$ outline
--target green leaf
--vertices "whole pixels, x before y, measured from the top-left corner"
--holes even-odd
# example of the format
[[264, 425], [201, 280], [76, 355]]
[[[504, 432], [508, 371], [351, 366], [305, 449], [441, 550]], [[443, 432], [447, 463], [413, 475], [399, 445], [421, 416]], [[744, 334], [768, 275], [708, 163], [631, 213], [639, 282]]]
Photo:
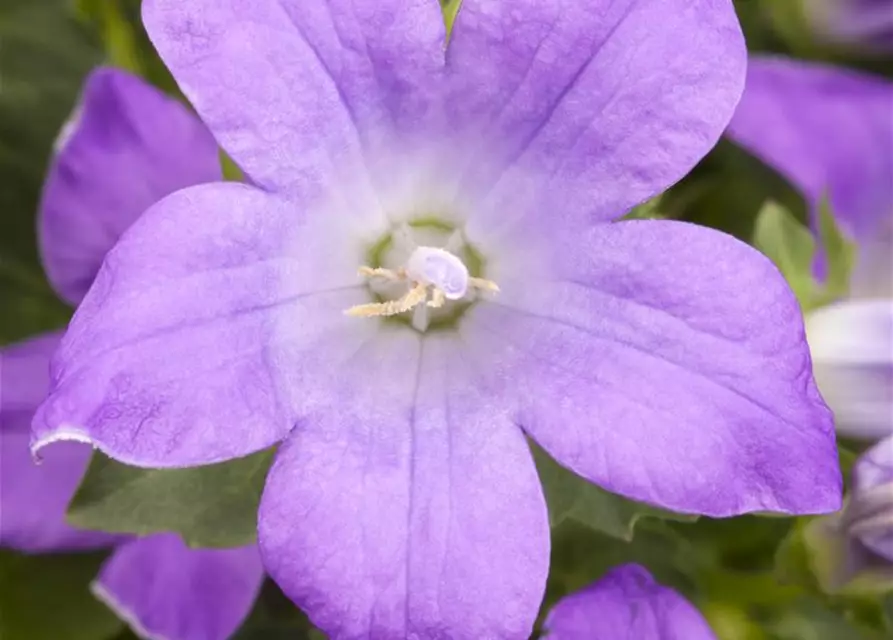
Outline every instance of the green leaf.
[[641, 219], [664, 219], [668, 217], [663, 211], [661, 206], [662, 196], [659, 195], [633, 208], [624, 218], [628, 220]]
[[754, 232], [754, 245], [774, 262], [785, 278], [803, 307], [809, 307], [815, 295], [816, 286], [812, 272], [812, 264], [816, 248], [816, 244], [812, 234], [806, 227], [799, 223], [789, 211], [777, 203], [770, 201], [765, 204], [758, 215]]
[[684, 521], [694, 521], [696, 516], [677, 514], [644, 504], [631, 501], [604, 490], [562, 467], [539, 447], [531, 443], [535, 461], [548, 505], [551, 525], [555, 527], [568, 518], [604, 534], [626, 541], [632, 541], [637, 521], [646, 517]]
[[[765, 203], [756, 221], [753, 244], [774, 262], [786, 279], [805, 312], [830, 303], [848, 294], [851, 274], [855, 259], [855, 247], [846, 237], [836, 222], [827, 199], [823, 199], [819, 209], [818, 237], [821, 244], [818, 248], [814, 234], [796, 219], [790, 211], [771, 200]], [[823, 282], [818, 282], [813, 273], [814, 260], [818, 249], [825, 255], [827, 266], [827, 276]]]
[[27, 556], [0, 549], [0, 638], [7, 640], [103, 640], [111, 638], [121, 631], [123, 624], [89, 592], [89, 584], [97, 574], [106, 554], [96, 553]]
[[68, 520], [72, 525], [82, 528], [145, 535], [161, 532], [177, 532], [192, 547], [234, 547], [253, 543], [256, 539], [256, 514], [267, 472], [272, 460], [273, 450], [269, 449], [246, 457], [214, 465], [181, 469], [143, 469], [120, 464], [99, 453], [94, 454], [87, 473], [69, 507]]
[[846, 295], [849, 291], [851, 277], [856, 257], [856, 246], [844, 235], [833, 214], [829, 200], [824, 198], [819, 207], [819, 237], [827, 262], [827, 274], [823, 294], [823, 303], [829, 303]]

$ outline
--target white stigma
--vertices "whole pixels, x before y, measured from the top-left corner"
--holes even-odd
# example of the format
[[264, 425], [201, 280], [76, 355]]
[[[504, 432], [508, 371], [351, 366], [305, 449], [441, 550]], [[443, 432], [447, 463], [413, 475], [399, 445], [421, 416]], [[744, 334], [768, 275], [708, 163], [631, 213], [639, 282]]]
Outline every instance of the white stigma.
[[407, 276], [412, 281], [437, 288], [442, 291], [445, 297], [450, 300], [458, 300], [465, 296], [468, 289], [469, 279], [469, 274], [465, 265], [458, 257], [443, 249], [434, 247], [420, 246], [412, 252], [405, 267]]
[[468, 297], [473, 293], [495, 293], [500, 290], [495, 283], [481, 278], [471, 277], [465, 264], [457, 256], [446, 249], [428, 246], [414, 246], [404, 266], [396, 269], [360, 267], [359, 274], [367, 279], [377, 278], [396, 283], [404, 282], [410, 287], [402, 297], [384, 302], [379, 302], [357, 305], [346, 310], [347, 315], [362, 317], [377, 317], [392, 316], [413, 310], [413, 326], [424, 332], [429, 322], [428, 309], [441, 309], [447, 300], [454, 301]]

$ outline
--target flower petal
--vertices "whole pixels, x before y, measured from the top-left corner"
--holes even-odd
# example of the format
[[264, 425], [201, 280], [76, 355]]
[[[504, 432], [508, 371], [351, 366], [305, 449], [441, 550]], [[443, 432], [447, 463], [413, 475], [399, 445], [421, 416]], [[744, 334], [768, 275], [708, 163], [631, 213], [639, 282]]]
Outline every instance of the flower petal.
[[6, 347], [0, 353], [0, 483], [0, 546], [27, 552], [62, 551], [105, 547], [113, 543], [117, 537], [102, 533], [76, 530], [65, 524], [65, 511], [86, 469], [92, 449], [82, 444], [68, 443], [54, 449], [40, 465], [36, 465], [29, 452], [29, 427], [32, 415], [46, 394], [49, 384], [49, 361], [61, 338], [60, 333], [50, 333], [18, 344]]
[[492, 184], [487, 211], [500, 218], [518, 211], [606, 220], [620, 217], [636, 204], [658, 194], [684, 176], [713, 147], [731, 117], [743, 88], [746, 60], [744, 41], [732, 4], [726, 0], [590, 0], [585, 2], [526, 0], [463, 0], [453, 30], [448, 51], [448, 66], [454, 95], [450, 102], [452, 121], [480, 131], [480, 149], [499, 152], [488, 166], [477, 162], [470, 180]]
[[222, 145], [257, 185], [278, 190], [303, 190], [329, 184], [334, 173], [351, 174], [357, 182], [363, 172], [364, 148], [378, 143], [371, 136], [417, 125], [424, 117], [443, 64], [444, 23], [437, 3], [430, 0], [381, 0], [361, 2], [330, 0], [309, 3], [298, 0], [194, 0], [149, 0], [143, 4], [144, 23], [156, 47], [184, 91]]
[[49, 279], [62, 298], [73, 304], [79, 303], [95, 277], [105, 254], [138, 216], [157, 200], [181, 188], [221, 179], [221, 172], [217, 145], [207, 129], [182, 104], [163, 94], [137, 77], [117, 69], [101, 68], [92, 72], [85, 84], [80, 103], [71, 121], [66, 124], [46, 179], [39, 214], [39, 232], [42, 257]]
[[462, 335], [507, 383], [503, 392], [518, 406], [519, 424], [563, 465], [611, 491], [673, 510], [719, 516], [766, 510], [800, 513], [837, 510], [841, 500], [841, 481], [831, 415], [815, 388], [800, 310], [788, 286], [768, 259], [732, 237], [690, 224], [647, 220], [600, 225], [555, 244], [548, 271], [515, 274], [515, 279], [499, 278], [502, 293], [491, 302], [474, 307], [462, 327]]
[[852, 70], [780, 58], [754, 56], [748, 66], [746, 90], [727, 132], [732, 139], [781, 173], [800, 189], [815, 213], [822, 197], [829, 196], [832, 209], [848, 231], [860, 239], [872, 236], [880, 222], [889, 217], [893, 208], [893, 158], [888, 149], [893, 136], [893, 120], [890, 116], [890, 105], [893, 101], [893, 83]]
[[258, 595], [263, 578], [263, 568], [255, 545], [232, 549], [190, 549], [174, 534], [162, 534], [135, 540], [119, 548], [104, 565], [92, 587], [94, 594], [104, 602], [141, 637], [156, 640], [225, 640], [233, 635], [250, 611]]
[[716, 637], [699, 611], [674, 590], [657, 584], [647, 570], [639, 565], [625, 565], [614, 569], [596, 583], [559, 601], [547, 617], [544, 625], [549, 640], [616, 640], [622, 638], [641, 640], [715, 640]]
[[530, 634], [548, 571], [549, 532], [545, 505], [530, 453], [521, 431], [487, 402], [488, 391], [469, 384], [469, 365], [451, 335], [430, 335], [421, 340], [412, 331], [384, 326], [379, 336], [356, 357], [332, 404], [303, 421], [280, 449], [268, 479], [259, 514], [259, 542], [267, 571], [322, 630], [337, 638], [525, 638]]
[[893, 300], [873, 300], [845, 301], [816, 310], [809, 314], [806, 325], [816, 378], [823, 395], [834, 412], [838, 432], [850, 436], [874, 440], [893, 434]]
[[[311, 400], [322, 381], [320, 360], [353, 344], [340, 330], [348, 327], [361, 336], [374, 326], [344, 317], [341, 310], [367, 300], [358, 286], [357, 261], [350, 240], [351, 229], [342, 229], [324, 215], [303, 219], [295, 214], [295, 204], [283, 202], [253, 187], [233, 182], [189, 188], [173, 194], [143, 215], [108, 255], [92, 288], [75, 315], [53, 363], [53, 387], [33, 422], [33, 449], [64, 439], [88, 440], [117, 460], [136, 466], [170, 467], [210, 463], [237, 457], [268, 447], [288, 434], [297, 416], [284, 390], [295, 389]], [[284, 345], [288, 345], [288, 358], [279, 357]]]

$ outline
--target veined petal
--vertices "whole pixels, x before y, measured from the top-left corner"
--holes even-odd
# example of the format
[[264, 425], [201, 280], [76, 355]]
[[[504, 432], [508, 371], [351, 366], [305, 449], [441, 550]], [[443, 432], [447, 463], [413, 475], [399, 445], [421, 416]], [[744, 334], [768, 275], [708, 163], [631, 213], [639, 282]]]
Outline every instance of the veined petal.
[[233, 183], [192, 187], [169, 196], [144, 214], [108, 255], [91, 290], [75, 314], [52, 366], [53, 385], [32, 426], [34, 450], [57, 440], [85, 439], [120, 461], [137, 466], [172, 467], [217, 462], [266, 448], [287, 435], [297, 416], [283, 389], [296, 389], [304, 398], [318, 397], [317, 368], [332, 357], [332, 343], [350, 345], [350, 330], [361, 335], [374, 326], [343, 317], [342, 309], [366, 300], [355, 272], [359, 259], [350, 240], [353, 229], [343, 228], [326, 215], [303, 218], [294, 211], [298, 203], [281, 201], [251, 186]]
[[799, 513], [834, 511], [841, 502], [841, 481], [831, 415], [815, 388], [799, 305], [779, 273], [764, 256], [729, 236], [690, 224], [648, 220], [599, 225], [553, 246], [550, 271], [520, 273], [512, 280], [502, 276], [500, 296], [473, 308], [462, 326], [462, 335], [501, 378], [512, 381], [502, 391], [518, 409], [518, 423], [560, 462], [592, 482], [631, 498], [679, 511], [719, 516], [766, 510]]
[[549, 640], [715, 640], [716, 637], [703, 617], [689, 602], [674, 590], [656, 583], [647, 570], [639, 565], [625, 565], [614, 569], [596, 583], [559, 601], [547, 617], [544, 626]]
[[623, 216], [631, 207], [659, 193], [683, 177], [716, 143], [733, 113], [743, 87], [746, 59], [744, 41], [732, 4], [726, 0], [553, 0], [462, 0], [448, 49], [449, 79], [453, 93], [449, 105], [455, 126], [477, 132], [480, 156], [463, 189], [492, 189], [477, 216], [501, 218], [524, 215], [607, 220]]
[[146, 28], [157, 49], [184, 91], [220, 142], [257, 185], [276, 190], [308, 192], [327, 187], [336, 175], [352, 175], [354, 190], [369, 188], [365, 167], [365, 148], [379, 146], [379, 137], [417, 128], [426, 118], [443, 64], [444, 23], [437, 3], [431, 0], [382, 0], [377, 2], [277, 0], [149, 0], [142, 5]]
[[111, 68], [99, 68], [88, 77], [78, 107], [63, 131], [45, 182], [39, 213], [39, 237], [43, 262], [50, 280], [62, 298], [75, 305], [81, 300], [92, 282], [106, 253], [137, 217], [158, 200], [180, 188], [221, 179], [221, 172], [217, 145], [210, 133], [186, 107], [129, 73]]
[[822, 198], [827, 196], [834, 212], [849, 233], [861, 240], [875, 233], [879, 224], [893, 215], [893, 155], [889, 151], [893, 133], [893, 120], [890, 116], [890, 106], [893, 102], [893, 83], [853, 70], [775, 57], [753, 56], [749, 62], [746, 89], [728, 131], [730, 137], [783, 175], [800, 189], [815, 213]]
[[93, 593], [104, 602], [142, 638], [149, 640], [226, 640], [232, 636], [250, 611], [258, 595], [263, 578], [263, 568], [255, 545], [232, 549], [190, 549], [175, 534], [161, 534], [131, 541], [121, 547], [105, 562], [97, 579], [92, 585]]
[[70, 443], [54, 448], [40, 465], [35, 464], [29, 450], [29, 428], [32, 415], [46, 394], [49, 384], [49, 360], [61, 338], [60, 333], [51, 333], [0, 349], [0, 515], [0, 546], [27, 552], [44, 552], [99, 548], [111, 545], [118, 537], [98, 532], [77, 530], [65, 524], [65, 510], [84, 473], [91, 454], [91, 448], [83, 444]]
[[548, 567], [549, 531], [544, 501], [527, 444], [520, 430], [487, 401], [487, 390], [475, 386], [461, 347], [449, 336], [419, 338], [414, 332], [384, 327], [378, 337], [358, 354], [340, 388], [332, 393], [340, 401], [304, 419], [279, 451], [269, 477], [259, 512], [259, 541], [266, 568], [283, 589], [321, 629], [335, 638], [515, 639], [529, 636], [543, 591]]
[[818, 386], [835, 414], [837, 431], [846, 435], [874, 440], [893, 434], [893, 299], [846, 301], [815, 310], [807, 318], [808, 339]]

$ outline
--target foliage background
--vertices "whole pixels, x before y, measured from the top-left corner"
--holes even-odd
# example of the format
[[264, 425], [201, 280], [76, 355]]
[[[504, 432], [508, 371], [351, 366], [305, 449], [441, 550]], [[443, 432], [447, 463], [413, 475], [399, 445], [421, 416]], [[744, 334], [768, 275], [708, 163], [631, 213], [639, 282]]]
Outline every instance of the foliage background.
[[[893, 596], [827, 596], [818, 588], [798, 534], [803, 522], [789, 519], [749, 516], [724, 521], [683, 519], [634, 504], [576, 482], [541, 452], [537, 452], [554, 524], [553, 567], [544, 608], [568, 591], [593, 581], [613, 564], [634, 560], [648, 566], [658, 579], [679, 588], [703, 609], [722, 640], [869, 640], [893, 637]], [[169, 92], [177, 88], [154, 52], [139, 23], [139, 0], [3, 0], [0, 10], [0, 346], [65, 324], [71, 312], [50, 289], [40, 267], [35, 234], [35, 214], [51, 144], [73, 106], [85, 73], [103, 61], [135, 71]], [[269, 451], [234, 463], [190, 472], [144, 472], [97, 457], [70, 510], [73, 523], [139, 533], [176, 529], [194, 546], [222, 546], [250, 541], [254, 530], [254, 510], [269, 459]], [[133, 640], [134, 636], [88, 593], [87, 586], [103, 560], [103, 554], [24, 556], [0, 549], [0, 637], [4, 640]], [[637, 215], [659, 215], [709, 224], [751, 242], [759, 214], [769, 199], [779, 203], [796, 221], [805, 219], [805, 204], [777, 174], [725, 140], [691, 174], [661, 199], [658, 211], [640, 210]], [[892, 77], [891, 61], [821, 44], [809, 34], [798, 3], [792, 0], [740, 0], [735, 2], [751, 51], [770, 51], [859, 68]], [[269, 581], [237, 640], [322, 638]], [[769, 225], [774, 244], [796, 242], [797, 234]], [[188, 502], [171, 502], [171, 485], [188, 495]], [[846, 468], [857, 451], [843, 444], [842, 459]]]

